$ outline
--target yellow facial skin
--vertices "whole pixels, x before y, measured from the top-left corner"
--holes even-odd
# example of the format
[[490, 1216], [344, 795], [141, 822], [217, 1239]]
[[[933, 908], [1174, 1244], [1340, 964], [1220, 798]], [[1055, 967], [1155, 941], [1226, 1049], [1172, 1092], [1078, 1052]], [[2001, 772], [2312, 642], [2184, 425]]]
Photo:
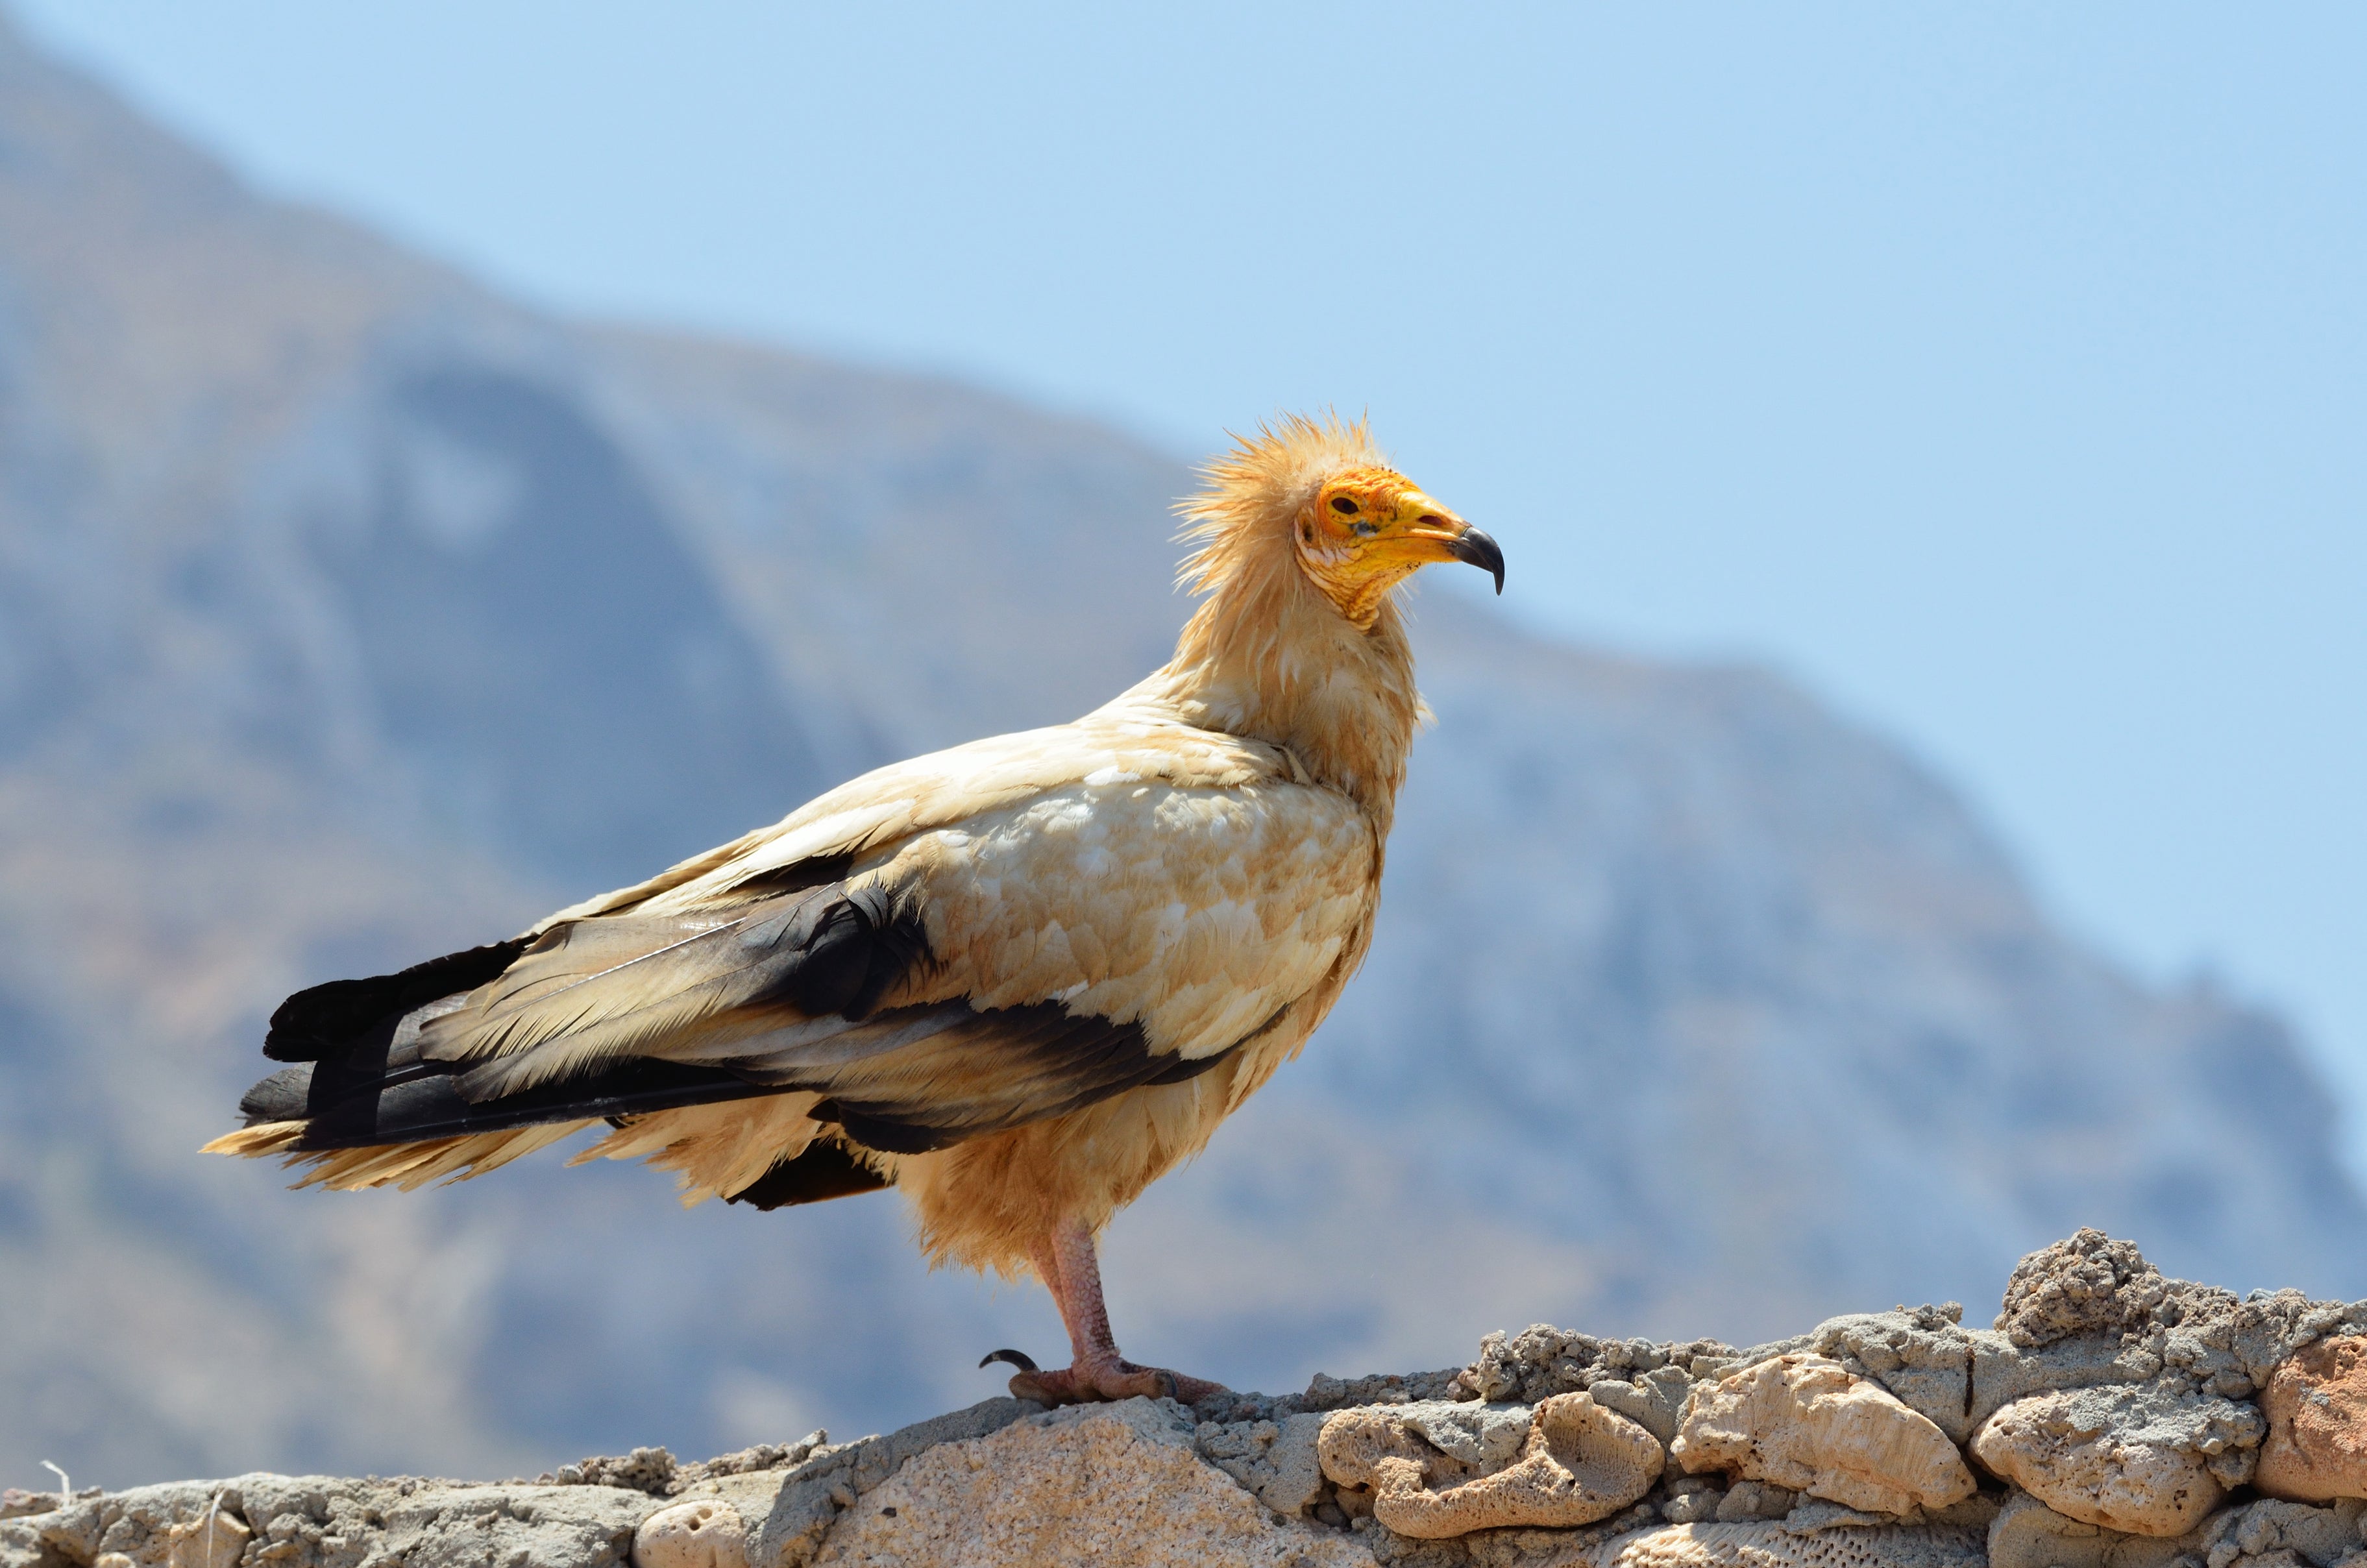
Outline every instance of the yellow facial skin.
[[1344, 470], [1326, 483], [1296, 520], [1298, 559], [1308, 576], [1353, 626], [1369, 630], [1391, 588], [1426, 563], [1461, 560], [1492, 571], [1501, 593], [1502, 553], [1489, 536], [1468, 525], [1393, 469], [1368, 468]]

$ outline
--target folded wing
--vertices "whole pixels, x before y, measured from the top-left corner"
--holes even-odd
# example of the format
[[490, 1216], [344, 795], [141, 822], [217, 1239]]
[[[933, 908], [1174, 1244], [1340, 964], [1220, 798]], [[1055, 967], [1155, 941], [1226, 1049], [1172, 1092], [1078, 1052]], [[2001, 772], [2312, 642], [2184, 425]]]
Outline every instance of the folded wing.
[[[1256, 1034], [1335, 967], [1369, 908], [1376, 847], [1370, 823], [1341, 795], [1297, 782], [1285, 754], [1205, 732], [1093, 723], [964, 747], [856, 781], [770, 829], [642, 886], [563, 912], [519, 939], [371, 980], [338, 982], [293, 997], [274, 1018], [269, 1054], [301, 1063], [252, 1090], [241, 1151], [299, 1156], [492, 1135], [501, 1159], [577, 1126], [761, 1096], [799, 1095], [806, 1120], [864, 1149], [909, 1154], [1057, 1115], [1141, 1085], [1189, 1078]], [[348, 1174], [395, 1168], [402, 1161], [345, 1161]], [[469, 1163], [457, 1145], [436, 1168]]]

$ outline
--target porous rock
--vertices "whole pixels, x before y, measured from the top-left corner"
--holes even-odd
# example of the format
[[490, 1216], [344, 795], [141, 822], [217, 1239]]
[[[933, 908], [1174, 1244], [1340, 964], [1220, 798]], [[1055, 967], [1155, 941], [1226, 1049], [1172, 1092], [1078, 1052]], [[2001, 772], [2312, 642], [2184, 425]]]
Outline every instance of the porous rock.
[[631, 1547], [632, 1568], [748, 1568], [745, 1525], [736, 1506], [718, 1497], [704, 1497], [662, 1508], [640, 1523]]
[[1931, 1420], [1910, 1409], [1878, 1383], [1854, 1375], [1827, 1357], [1796, 1353], [1776, 1357], [1696, 1388], [1670, 1454], [1689, 1472], [1722, 1471], [1860, 1508], [1893, 1514], [1946, 1506], [1970, 1495], [1976, 1488], [1955, 1447]]
[[[1599, 1405], [1585, 1393], [1554, 1395], [1533, 1407], [1516, 1452], [1501, 1461], [1501, 1425], [1471, 1438], [1464, 1455], [1446, 1450], [1429, 1432], [1388, 1409], [1342, 1412], [1327, 1420], [1318, 1442], [1325, 1474], [1335, 1483], [1371, 1490], [1373, 1516], [1396, 1534], [1428, 1540], [1459, 1537], [1478, 1529], [1525, 1527], [1568, 1528], [1591, 1524], [1617, 1513], [1642, 1498], [1660, 1474], [1665, 1456], [1659, 1439], [1634, 1420]], [[1449, 1436], [1455, 1428], [1433, 1421], [1428, 1430]]]
[[1200, 1455], [1230, 1476], [1273, 1511], [1299, 1517], [1319, 1505], [1326, 1484], [1318, 1452], [1318, 1437], [1328, 1416], [1322, 1412], [1305, 1412], [1273, 1420], [1229, 1423], [1205, 1422], [1195, 1429], [1195, 1439]]
[[2231, 1508], [2213, 1517], [2198, 1534], [2200, 1553], [2207, 1568], [2337, 1568], [2338, 1563], [2358, 1568], [2367, 1563], [2367, 1551], [2362, 1551], [2361, 1527], [2367, 1504], [2358, 1499], [2350, 1499], [2324, 1507], [2276, 1500], [2263, 1501]]
[[[685, 1465], [659, 1448], [580, 1461], [530, 1484], [246, 1476], [107, 1495], [0, 1493], [0, 1568], [744, 1568], [730, 1549], [735, 1517], [745, 1568], [806, 1568], [819, 1558], [922, 1568], [1009, 1561], [1185, 1561], [1214, 1565], [1347, 1562], [1415, 1568], [1969, 1568], [1984, 1532], [1998, 1568], [2367, 1568], [2356, 1446], [2367, 1395], [2367, 1306], [2163, 1280], [2133, 1248], [2091, 1231], [2023, 1260], [1995, 1329], [1966, 1329], [1954, 1303], [1830, 1318], [1805, 1336], [1754, 1348], [1596, 1337], [1545, 1326], [1489, 1337], [1470, 1366], [1444, 1372], [1314, 1378], [1303, 1394], [1224, 1394], [1189, 1412], [1166, 1400], [1053, 1414], [1014, 1400], [994, 1400], [889, 1435], [831, 1446], [822, 1433]], [[1895, 1452], [1866, 1471], [1836, 1460], [1895, 1448], [1903, 1417], [1934, 1469], [1949, 1438], [1977, 1443], [2000, 1475], [2033, 1491], [1978, 1493], [1936, 1506], [1963, 1482], [1919, 1485]], [[1741, 1457], [1640, 1491], [1662, 1442], [1704, 1461], [1721, 1401]], [[1830, 1411], [1822, 1418], [1846, 1443], [1815, 1436], [1818, 1382], [1882, 1413], [1872, 1440]], [[1588, 1484], [1585, 1438], [1608, 1432], [1640, 1480]], [[1362, 1482], [1327, 1476], [1324, 1435], [1336, 1413], [1342, 1440], [1363, 1444]], [[2295, 1500], [2224, 1499], [2259, 1463], [2259, 1479]], [[1784, 1407], [1754, 1432], [1745, 1389]], [[900, 1483], [946, 1505], [941, 1515], [896, 1502]], [[1501, 1522], [1588, 1517], [1579, 1526]], [[1376, 1484], [1394, 1463], [1403, 1486]]]
[[2201, 1553], [2200, 1532], [2171, 1538], [2148, 1537], [2108, 1529], [2058, 1514], [2033, 1497], [2024, 1494], [2010, 1496], [1989, 1525], [1987, 1542], [1989, 1568], [2165, 1568], [2182, 1557], [2198, 1563]]
[[1985, 1467], [2071, 1519], [2135, 1534], [2169, 1538], [2189, 1532], [2217, 1504], [2225, 1488], [2248, 1481], [2266, 1427], [2259, 1412], [2248, 1404], [2157, 1388], [2124, 1386], [2064, 1391], [2020, 1400], [1993, 1415], [1975, 1435], [1970, 1450]]
[[2271, 1371], [2260, 1401], [2269, 1429], [2259, 1455], [2254, 1483], [2271, 1496], [2299, 1503], [2367, 1496], [2367, 1335], [2325, 1337], [2300, 1349]]
[[1603, 1338], [1535, 1324], [1514, 1337], [1494, 1332], [1483, 1338], [1478, 1358], [1456, 1375], [1455, 1382], [1466, 1394], [1489, 1402], [1532, 1404], [1558, 1393], [1590, 1391], [1598, 1381], [1632, 1382], [1672, 1367], [1695, 1379], [1728, 1369], [1742, 1353], [1721, 1342], [1707, 1339], [1665, 1344], [1641, 1339]]
[[1962, 1306], [1952, 1303], [1883, 1313], [1848, 1314], [1827, 1320], [1798, 1339], [1745, 1353], [1748, 1363], [1786, 1352], [1806, 1352], [1830, 1358], [1856, 1375], [1871, 1377], [1908, 1407], [1938, 1427], [1952, 1441], [1962, 1443], [1972, 1429], [1967, 1418], [1975, 1339], [1961, 1325]]
[[1972, 1354], [1970, 1400], [1965, 1416], [1969, 1427], [1964, 1439], [2002, 1407], [2033, 1395], [2071, 1389], [2143, 1383], [2157, 1378], [2164, 1368], [2161, 1357], [2143, 1343], [2124, 1343], [2119, 1336], [2078, 1336], [2034, 1348], [2017, 1347], [2003, 1332], [1976, 1331], [1968, 1336]]
[[[490, 1562], [509, 1568], [608, 1568], [625, 1562], [637, 1526], [652, 1508], [652, 1499], [641, 1491], [594, 1485], [470, 1485], [407, 1480], [347, 1480], [256, 1473], [224, 1481], [139, 1487], [0, 1524], [0, 1568], [198, 1568], [224, 1559], [259, 1568], [360, 1568], [365, 1562], [401, 1562], [408, 1568], [480, 1568]], [[253, 1539], [230, 1557], [227, 1544], [242, 1532]]]
[[1301, 1393], [1272, 1399], [1257, 1394], [1240, 1396], [1244, 1403], [1266, 1406], [1259, 1414], [1272, 1419], [1292, 1413], [1326, 1412], [1365, 1404], [1453, 1400], [1463, 1396], [1461, 1381], [1465, 1369], [1446, 1369], [1409, 1374], [1372, 1374], [1344, 1379], [1319, 1372], [1311, 1377], [1308, 1389]]
[[1676, 1438], [1693, 1382], [1686, 1368], [1665, 1366], [1655, 1371], [1642, 1373], [1631, 1380], [1601, 1377], [1589, 1384], [1586, 1390], [1597, 1404], [1637, 1422], [1665, 1446]]
[[[761, 1443], [703, 1461], [674, 1464], [663, 1492], [668, 1495], [694, 1495], [712, 1492], [711, 1483], [739, 1483], [748, 1477], [793, 1470], [828, 1445], [828, 1432], [818, 1429], [791, 1444]], [[586, 1461], [585, 1465], [611, 1462]]]
[[2114, 1240], [2100, 1230], [2085, 1226], [2072, 1236], [2024, 1257], [2011, 1273], [1994, 1327], [2021, 1348], [2034, 1348], [2078, 1334], [2121, 1332], [2143, 1324], [2169, 1294], [2169, 1283], [2131, 1242]]
[[254, 1534], [240, 1516], [223, 1511], [217, 1504], [196, 1519], [170, 1525], [166, 1531], [165, 1561], [169, 1568], [235, 1568]]
[[1387, 1419], [1424, 1439], [1429, 1445], [1466, 1467], [1468, 1475], [1486, 1474], [1504, 1468], [1519, 1458], [1535, 1423], [1535, 1406], [1511, 1406], [1444, 1401], [1423, 1401], [1388, 1409]]
[[1982, 1532], [1970, 1527], [1874, 1525], [1797, 1528], [1787, 1522], [1688, 1524], [1638, 1531], [1604, 1543], [1587, 1555], [1587, 1568], [1984, 1568]]
[[[753, 1568], [803, 1568], [842, 1513], [898, 1472], [910, 1459], [941, 1444], [970, 1440], [989, 1435], [1042, 1409], [1035, 1404], [1003, 1396], [879, 1436], [818, 1450], [772, 1484], [761, 1516], [741, 1504], [748, 1527], [748, 1557]], [[719, 1483], [729, 1495], [729, 1481]]]
[[1370, 1568], [1375, 1559], [1352, 1535], [1279, 1518], [1195, 1454], [1193, 1428], [1171, 1407], [1138, 1399], [1032, 1416], [982, 1438], [942, 1443], [919, 1455], [856, 1500], [827, 1535], [813, 1561], [817, 1568], [959, 1563], [964, 1568], [1130, 1568], [1179, 1563], [1304, 1563], [1308, 1568]]
[[1661, 1519], [1672, 1524], [1708, 1522], [1714, 1519], [1727, 1493], [1712, 1477], [1680, 1474], [1671, 1477], [1664, 1475], [1663, 1483], [1667, 1495], [1658, 1506]]
[[1715, 1522], [1732, 1523], [1786, 1518], [1793, 1511], [1799, 1496], [1795, 1491], [1758, 1481], [1743, 1480], [1726, 1489], [1711, 1517]]
[[590, 1484], [640, 1491], [654, 1496], [664, 1496], [672, 1490], [681, 1468], [670, 1450], [663, 1447], [640, 1447], [623, 1456], [595, 1456], [566, 1465], [539, 1478], [542, 1483], [565, 1485]]

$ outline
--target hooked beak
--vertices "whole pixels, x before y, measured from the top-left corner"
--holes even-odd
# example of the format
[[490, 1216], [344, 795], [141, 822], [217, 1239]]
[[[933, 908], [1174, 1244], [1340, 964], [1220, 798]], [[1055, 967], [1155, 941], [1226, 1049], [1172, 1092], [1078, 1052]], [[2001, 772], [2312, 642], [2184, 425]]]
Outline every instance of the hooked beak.
[[1479, 568], [1492, 574], [1496, 594], [1501, 595], [1505, 574], [1504, 558], [1500, 546], [1489, 535], [1475, 527], [1467, 527], [1452, 541], [1450, 547], [1455, 559]]
[[1396, 536], [1415, 559], [1425, 561], [1455, 560], [1478, 567], [1491, 574], [1498, 595], [1501, 594], [1505, 571], [1501, 548], [1489, 535], [1467, 524], [1420, 491], [1410, 491], [1399, 499]]

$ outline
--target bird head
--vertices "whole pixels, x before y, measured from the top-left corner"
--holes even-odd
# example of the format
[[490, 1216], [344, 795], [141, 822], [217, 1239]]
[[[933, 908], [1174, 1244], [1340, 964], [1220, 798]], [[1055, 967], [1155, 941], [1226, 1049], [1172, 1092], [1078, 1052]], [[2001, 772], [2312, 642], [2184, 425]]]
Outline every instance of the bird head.
[[1347, 618], [1361, 626], [1371, 625], [1383, 596], [1422, 565], [1460, 560], [1490, 571], [1501, 594], [1504, 570], [1502, 551], [1489, 536], [1467, 524], [1395, 470], [1372, 464], [1345, 467], [1325, 479], [1294, 520], [1294, 540], [1300, 569]]
[[1365, 423], [1293, 416], [1246, 437], [1205, 469], [1209, 486], [1183, 507], [1202, 547], [1185, 568], [1185, 581], [1205, 592], [1215, 588], [1279, 545], [1299, 574], [1352, 625], [1369, 630], [1392, 590], [1424, 564], [1458, 560], [1489, 570], [1501, 592], [1505, 563], [1499, 545], [1387, 464], [1374, 446]]

